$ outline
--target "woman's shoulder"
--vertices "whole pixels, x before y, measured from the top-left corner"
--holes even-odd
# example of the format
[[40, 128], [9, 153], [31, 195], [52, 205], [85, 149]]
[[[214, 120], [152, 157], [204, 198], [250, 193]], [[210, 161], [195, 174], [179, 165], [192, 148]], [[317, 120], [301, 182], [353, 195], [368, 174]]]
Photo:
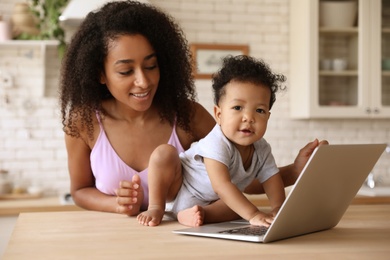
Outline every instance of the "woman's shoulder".
[[101, 113], [96, 111], [92, 111], [81, 115], [78, 111], [76, 115], [72, 115], [72, 121], [70, 125], [65, 128], [65, 132], [72, 137], [81, 139], [91, 147], [92, 147], [94, 142], [96, 138], [96, 133], [99, 133], [99, 122], [98, 118], [101, 117]]
[[188, 149], [192, 143], [198, 141], [203, 138], [211, 131], [215, 124], [215, 121], [209, 112], [200, 104], [196, 102], [192, 102], [194, 114], [193, 112], [190, 122], [191, 134], [190, 134], [179, 126], [176, 126], [176, 130], [181, 143], [184, 149]]
[[205, 137], [213, 128], [215, 125], [215, 121], [211, 114], [200, 104], [196, 102], [194, 102], [194, 113], [193, 118], [190, 123], [191, 127], [192, 131], [193, 129], [194, 134], [198, 140]]

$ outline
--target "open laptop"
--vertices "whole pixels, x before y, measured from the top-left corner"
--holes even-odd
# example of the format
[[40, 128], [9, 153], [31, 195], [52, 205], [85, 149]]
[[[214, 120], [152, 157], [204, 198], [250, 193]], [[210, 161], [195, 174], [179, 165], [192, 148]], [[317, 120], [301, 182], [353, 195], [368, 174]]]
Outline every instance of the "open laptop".
[[[204, 225], [199, 227], [182, 229], [172, 231], [175, 233], [189, 235], [265, 243], [310, 233], [329, 229], [337, 225], [355, 196], [386, 147], [386, 144], [354, 144], [350, 145], [324, 145], [316, 148], [290, 192], [273, 222], [269, 228], [252, 226], [246, 221], [235, 221]], [[252, 231], [260, 232], [260, 234], [251, 234]]]

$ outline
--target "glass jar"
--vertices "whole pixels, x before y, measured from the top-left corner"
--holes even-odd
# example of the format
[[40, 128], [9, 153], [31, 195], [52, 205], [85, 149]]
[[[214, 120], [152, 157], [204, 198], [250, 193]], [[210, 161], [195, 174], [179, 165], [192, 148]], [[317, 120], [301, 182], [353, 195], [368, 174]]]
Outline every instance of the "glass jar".
[[12, 192], [12, 183], [9, 178], [7, 170], [4, 170], [0, 169], [0, 195], [8, 194]]

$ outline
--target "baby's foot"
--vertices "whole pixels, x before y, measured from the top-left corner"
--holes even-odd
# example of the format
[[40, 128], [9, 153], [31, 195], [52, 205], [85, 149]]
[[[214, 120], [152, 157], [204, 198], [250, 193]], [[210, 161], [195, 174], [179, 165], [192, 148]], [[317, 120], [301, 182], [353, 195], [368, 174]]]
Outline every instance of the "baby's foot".
[[165, 210], [159, 206], [157, 206], [149, 205], [148, 210], [139, 214], [137, 217], [138, 222], [143, 225], [148, 226], [156, 226], [160, 224], [162, 220], [165, 213]]
[[179, 223], [186, 226], [195, 227], [203, 225], [204, 217], [204, 209], [200, 206], [196, 205], [191, 208], [186, 209], [179, 212], [177, 216]]

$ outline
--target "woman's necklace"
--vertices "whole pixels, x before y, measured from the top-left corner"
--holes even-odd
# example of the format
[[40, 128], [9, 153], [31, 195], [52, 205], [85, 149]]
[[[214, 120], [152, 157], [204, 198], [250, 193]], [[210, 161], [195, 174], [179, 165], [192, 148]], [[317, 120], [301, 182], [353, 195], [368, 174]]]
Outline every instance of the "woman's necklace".
[[243, 167], [244, 165], [244, 169], [247, 169], [251, 164], [252, 159], [254, 150], [254, 146], [252, 145], [250, 145], [249, 152], [248, 156], [247, 157], [244, 162]]

